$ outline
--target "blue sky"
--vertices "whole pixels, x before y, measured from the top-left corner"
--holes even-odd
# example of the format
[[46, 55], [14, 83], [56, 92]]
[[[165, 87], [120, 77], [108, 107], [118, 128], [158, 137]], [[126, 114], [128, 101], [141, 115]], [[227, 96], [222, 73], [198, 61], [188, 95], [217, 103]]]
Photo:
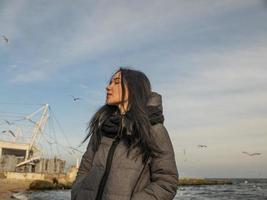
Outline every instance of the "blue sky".
[[[214, 1], [210, 0], [196, 1], [149, 0], [145, 1], [75, 1], [11, 0], [0, 0], [0, 34], [9, 38], [9, 44], [0, 39], [1, 98], [0, 102], [1, 120], [5, 119], [4, 112], [30, 113], [39, 107], [35, 104], [48, 103], [52, 109], [72, 144], [76, 147], [85, 135], [86, 124], [96, 109], [104, 103], [105, 95], [105, 87], [111, 75], [118, 66], [129, 66], [144, 71], [150, 79], [154, 90], [162, 94], [166, 126], [173, 142], [180, 176], [207, 177], [267, 177], [266, 169], [267, 165], [267, 111], [266, 107], [267, 97], [267, 2], [263, 0]], [[242, 151], [263, 153], [257, 157], [247, 157]], [[81, 101], [74, 103], [70, 95], [82, 97]], [[204, 143], [209, 147], [202, 149], [196, 146]], [[34, 104], [28, 107], [24, 104]]]

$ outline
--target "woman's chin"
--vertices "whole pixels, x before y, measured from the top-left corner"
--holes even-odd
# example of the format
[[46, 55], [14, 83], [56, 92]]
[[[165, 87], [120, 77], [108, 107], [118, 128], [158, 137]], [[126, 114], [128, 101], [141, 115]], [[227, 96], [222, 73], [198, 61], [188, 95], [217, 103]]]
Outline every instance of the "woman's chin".
[[110, 101], [106, 100], [106, 103], [107, 105], [118, 106], [119, 103], [117, 102]]
[[114, 102], [107, 100], [106, 99], [106, 104], [109, 105], [116, 105]]

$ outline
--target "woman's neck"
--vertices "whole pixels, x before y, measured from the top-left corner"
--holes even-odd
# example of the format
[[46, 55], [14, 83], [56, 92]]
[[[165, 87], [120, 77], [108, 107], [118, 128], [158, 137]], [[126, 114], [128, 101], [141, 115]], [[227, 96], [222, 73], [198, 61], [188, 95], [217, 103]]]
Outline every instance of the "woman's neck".
[[128, 102], [128, 101], [121, 104], [118, 105], [118, 106], [120, 113], [121, 114], [125, 114], [127, 110], [128, 106]]

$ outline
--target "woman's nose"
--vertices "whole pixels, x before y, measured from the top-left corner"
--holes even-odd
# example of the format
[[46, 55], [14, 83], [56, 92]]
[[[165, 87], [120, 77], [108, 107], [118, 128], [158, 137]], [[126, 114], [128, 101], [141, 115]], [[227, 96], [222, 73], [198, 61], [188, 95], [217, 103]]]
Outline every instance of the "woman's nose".
[[106, 91], [108, 92], [110, 89], [110, 84], [106, 86]]

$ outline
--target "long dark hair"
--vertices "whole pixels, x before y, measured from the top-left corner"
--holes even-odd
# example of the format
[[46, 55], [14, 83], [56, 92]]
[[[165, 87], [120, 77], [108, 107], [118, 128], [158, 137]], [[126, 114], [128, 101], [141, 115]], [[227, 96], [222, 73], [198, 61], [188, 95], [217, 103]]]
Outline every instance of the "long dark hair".
[[[125, 143], [128, 147], [128, 156], [131, 149], [137, 147], [141, 148], [138, 154], [142, 154], [143, 158], [143, 162], [150, 156], [154, 156], [158, 153], [157, 146], [155, 146], [151, 140], [151, 127], [148, 115], [147, 103], [152, 93], [150, 81], [144, 73], [140, 71], [134, 70], [129, 68], [125, 68], [121, 67], [114, 74], [121, 72], [122, 98], [123, 101], [125, 96], [126, 86], [128, 89], [128, 108], [127, 115], [131, 117], [126, 124], [126, 129], [131, 132], [131, 135]], [[83, 141], [83, 144], [91, 135], [96, 137], [92, 137], [93, 151], [97, 151], [98, 148], [101, 141], [102, 136], [99, 131], [103, 122], [112, 114], [117, 111], [118, 111], [118, 107], [113, 105], [108, 105], [106, 104], [99, 109], [90, 120], [87, 130], [88, 130], [88, 134]]]

